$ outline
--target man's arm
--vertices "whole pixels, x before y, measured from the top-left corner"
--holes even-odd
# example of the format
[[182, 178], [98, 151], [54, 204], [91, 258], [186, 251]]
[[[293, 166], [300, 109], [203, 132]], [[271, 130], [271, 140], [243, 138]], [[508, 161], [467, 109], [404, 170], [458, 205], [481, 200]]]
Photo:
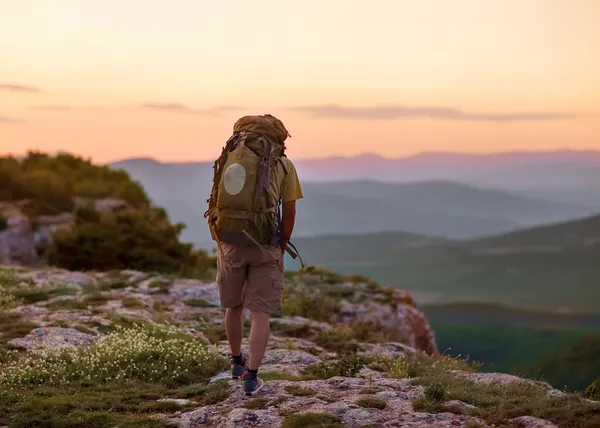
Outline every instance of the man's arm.
[[285, 250], [286, 247], [292, 235], [295, 223], [296, 213], [296, 201], [283, 202], [282, 206], [282, 235], [280, 241], [281, 248]]

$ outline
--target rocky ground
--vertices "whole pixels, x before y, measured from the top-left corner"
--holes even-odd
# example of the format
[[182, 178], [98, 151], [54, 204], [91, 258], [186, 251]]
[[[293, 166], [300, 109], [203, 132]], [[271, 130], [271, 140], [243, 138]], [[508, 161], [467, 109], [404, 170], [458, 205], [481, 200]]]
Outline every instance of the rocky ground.
[[600, 403], [552, 389], [546, 384], [497, 373], [476, 373], [474, 365], [438, 355], [433, 332], [408, 293], [380, 286], [360, 277], [345, 278], [320, 270], [288, 275], [283, 315], [272, 319], [272, 337], [260, 373], [267, 383], [259, 395], [248, 399], [241, 392], [241, 382], [228, 379], [228, 350], [215, 283], [180, 279], [133, 271], [82, 273], [48, 269], [4, 269], [0, 270], [0, 425], [12, 427], [281, 427], [474, 427], [497, 426], [532, 427], [600, 427]]

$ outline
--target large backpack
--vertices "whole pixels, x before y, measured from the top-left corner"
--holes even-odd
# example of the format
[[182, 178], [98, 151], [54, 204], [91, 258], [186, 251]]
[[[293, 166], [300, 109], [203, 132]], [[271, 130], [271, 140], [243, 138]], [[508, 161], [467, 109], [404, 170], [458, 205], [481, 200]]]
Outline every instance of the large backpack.
[[280, 200], [274, 200], [269, 191], [273, 169], [280, 163], [287, 174], [281, 160], [285, 151], [284, 142], [289, 135], [283, 123], [269, 114], [258, 116], [244, 116], [234, 124], [233, 134], [228, 140], [220, 156], [214, 163], [214, 174], [212, 191], [208, 203], [208, 209], [205, 213], [213, 240], [238, 245], [278, 244], [281, 226]]

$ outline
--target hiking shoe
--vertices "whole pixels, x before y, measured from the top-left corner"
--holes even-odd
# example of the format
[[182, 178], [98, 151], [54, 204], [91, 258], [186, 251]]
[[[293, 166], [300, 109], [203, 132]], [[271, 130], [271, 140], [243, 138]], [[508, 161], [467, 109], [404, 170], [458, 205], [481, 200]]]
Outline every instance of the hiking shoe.
[[232, 367], [231, 371], [232, 379], [236, 380], [242, 377], [246, 374], [247, 368], [247, 359], [243, 357], [242, 356], [242, 360], [243, 364], [236, 364], [234, 360], [232, 358], [231, 361], [231, 367]]
[[246, 396], [251, 396], [257, 393], [263, 388], [264, 384], [263, 380], [258, 376], [254, 376], [250, 379], [246, 374], [244, 385], [244, 391]]

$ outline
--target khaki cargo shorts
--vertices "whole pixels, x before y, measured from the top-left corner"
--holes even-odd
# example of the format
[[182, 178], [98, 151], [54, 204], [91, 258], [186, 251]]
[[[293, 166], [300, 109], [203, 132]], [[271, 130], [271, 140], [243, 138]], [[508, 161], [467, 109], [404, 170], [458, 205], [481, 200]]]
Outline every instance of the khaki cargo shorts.
[[280, 247], [271, 245], [263, 246], [263, 250], [257, 246], [237, 246], [229, 244], [221, 243], [217, 261], [218, 266], [217, 277], [221, 306], [225, 308], [236, 307], [243, 303], [245, 307], [251, 311], [270, 313], [281, 313], [282, 305], [284, 282], [284, 259], [283, 252]]

